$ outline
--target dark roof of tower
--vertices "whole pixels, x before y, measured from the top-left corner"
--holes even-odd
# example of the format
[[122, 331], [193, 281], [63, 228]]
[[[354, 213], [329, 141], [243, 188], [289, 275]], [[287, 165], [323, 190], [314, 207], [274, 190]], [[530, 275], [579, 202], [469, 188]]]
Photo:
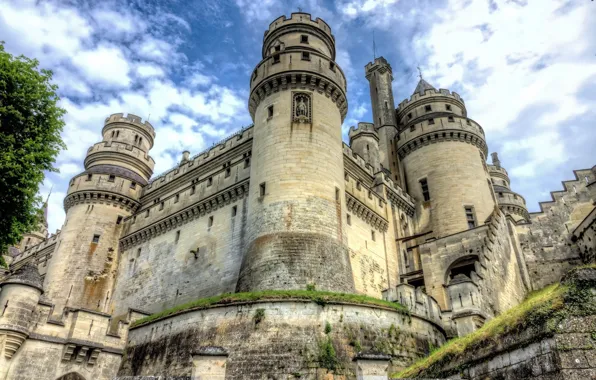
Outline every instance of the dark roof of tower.
[[420, 94], [424, 94], [425, 91], [431, 89], [436, 91], [436, 89], [431, 85], [423, 79], [421, 78], [416, 87], [413, 94], [420, 93]]
[[12, 273], [9, 277], [2, 282], [2, 284], [23, 284], [31, 286], [38, 289], [43, 292], [43, 281], [36, 265], [30, 262], [25, 264]]
[[93, 166], [89, 168], [81, 174], [111, 174], [123, 177], [129, 179], [138, 183], [144, 186], [147, 185], [147, 181], [142, 177], [138, 174], [126, 168], [111, 165], [103, 165], [99, 165]]

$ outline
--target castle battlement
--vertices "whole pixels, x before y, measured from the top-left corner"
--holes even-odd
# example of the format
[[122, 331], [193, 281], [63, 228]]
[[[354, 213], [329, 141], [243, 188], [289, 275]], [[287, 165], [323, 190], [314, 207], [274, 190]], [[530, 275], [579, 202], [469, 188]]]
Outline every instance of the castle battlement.
[[289, 19], [284, 14], [276, 19], [270, 24], [268, 29], [264, 33], [264, 40], [268, 35], [268, 34], [281, 28], [289, 25], [302, 24], [308, 24], [317, 28], [321, 30], [331, 38], [334, 43], [335, 38], [331, 32], [331, 28], [325, 21], [320, 18], [313, 20], [311, 14], [302, 12], [297, 13], [292, 13]]
[[105, 119], [103, 131], [104, 131], [112, 124], [118, 123], [131, 124], [139, 127], [144, 130], [148, 131], [150, 135], [154, 138], [156, 136], [154, 128], [147, 120], [143, 122], [141, 117], [129, 113], [125, 117], [123, 113], [117, 113], [109, 116]]
[[368, 134], [368, 135], [372, 136], [378, 140], [379, 138], [373, 123], [370, 123], [360, 122], [357, 127], [351, 126], [349, 130], [348, 135], [351, 142], [353, 138], [354, 138], [360, 135]]
[[148, 162], [153, 166], [155, 162], [153, 158], [146, 152], [138, 147], [133, 145], [117, 141], [102, 141], [95, 144], [88, 148], [87, 155], [88, 156], [92, 153], [97, 152], [101, 152], [122, 153], [133, 156]]
[[416, 288], [416, 287], [406, 283], [401, 283], [392, 288], [386, 289], [382, 292], [382, 299], [393, 302], [397, 302], [408, 308], [411, 314], [430, 320], [442, 327], [445, 328], [441, 309], [438, 303], [434, 298], [423, 291], [422, 288]]
[[347, 144], [343, 143], [343, 148], [344, 156], [346, 156], [350, 158], [350, 160], [357, 164], [357, 165], [365, 171], [372, 176], [374, 176], [375, 170], [374, 168], [359, 155], [352, 150]]
[[21, 265], [25, 263], [31, 257], [36, 255], [36, 254], [53, 245], [57, 242], [60, 234], [60, 230], [58, 230], [56, 234], [52, 234], [49, 238], [43, 241], [36, 245], [29, 247], [27, 250], [23, 251], [18, 255], [14, 257], [14, 261], [11, 265], [17, 268]]
[[172, 168], [150, 180], [148, 185], [144, 190], [144, 196], [165, 185], [190, 170], [207, 164], [227, 153], [232, 149], [243, 144], [247, 141], [252, 138], [252, 130], [253, 126], [249, 125], [240, 129], [240, 130], [214, 144], [210, 147], [192, 156], [187, 162]]
[[[413, 93], [409, 99], [404, 99], [398, 106], [397, 113], [404, 112], [409, 105], [420, 100], [431, 99], [437, 97], [443, 97], [450, 98], [456, 101], [460, 102], [465, 105], [464, 99], [456, 92], [452, 92], [447, 89], [441, 89], [437, 90], [433, 89], [427, 89], [422, 96], [420, 93]], [[435, 101], [434, 99], [431, 101]]]

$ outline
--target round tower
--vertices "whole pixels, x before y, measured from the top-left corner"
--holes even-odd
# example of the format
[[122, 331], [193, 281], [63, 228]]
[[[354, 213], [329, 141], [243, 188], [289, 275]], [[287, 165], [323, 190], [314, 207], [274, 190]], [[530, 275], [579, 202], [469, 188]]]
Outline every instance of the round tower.
[[497, 152], [491, 153], [492, 161], [492, 165], [488, 165], [491, 181], [497, 202], [501, 211], [510, 216], [517, 222], [529, 221], [530, 219], [525, 200], [521, 195], [511, 190], [510, 181], [508, 174], [505, 168], [502, 168]]
[[349, 131], [350, 147], [352, 151], [359, 155], [375, 169], [375, 171], [379, 171], [380, 167], [379, 140], [379, 136], [372, 123], [358, 123], [358, 128], [351, 127]]
[[249, 110], [254, 122], [254, 132], [249, 197], [247, 249], [242, 265], [237, 290], [244, 291], [267, 289], [305, 289], [308, 284], [314, 284], [317, 289], [352, 292], [354, 287], [346, 243], [344, 220], [345, 206], [341, 125], [347, 111], [346, 82], [343, 72], [335, 61], [335, 40], [328, 25], [321, 19], [312, 20], [310, 14], [294, 12], [289, 19], [283, 16], [274, 21], [264, 35], [262, 59], [253, 72], [250, 88]]
[[468, 117], [464, 102], [457, 93], [442, 89], [437, 90], [421, 78], [414, 93], [409, 100], [405, 100], [398, 106], [398, 118], [403, 126], [397, 139], [397, 149], [404, 168], [408, 192], [418, 201], [417, 208], [419, 228], [421, 232], [433, 232], [432, 236], [438, 238], [482, 225], [494, 210], [495, 200], [486, 163], [487, 147], [482, 127]]
[[118, 245], [123, 219], [135, 212], [138, 207], [142, 188], [146, 185], [153, 172], [154, 161], [148, 154], [154, 143], [155, 132], [151, 124], [141, 121], [140, 117], [133, 115], [114, 114], [106, 118], [102, 132], [103, 140], [89, 148], [84, 163], [85, 171], [72, 178], [64, 202], [66, 217], [65, 223], [61, 231], [57, 247], [49, 264], [45, 280], [45, 287], [48, 299], [55, 304], [54, 313], [61, 313], [65, 306], [78, 307], [101, 311], [105, 309], [110, 297], [109, 291], [115, 275]]
[[5, 342], [0, 347], [0, 378], [4, 379], [10, 366], [8, 362], [28, 337], [33, 323], [36, 319], [34, 312], [43, 290], [41, 277], [35, 264], [28, 263], [19, 268], [0, 284], [0, 342]]

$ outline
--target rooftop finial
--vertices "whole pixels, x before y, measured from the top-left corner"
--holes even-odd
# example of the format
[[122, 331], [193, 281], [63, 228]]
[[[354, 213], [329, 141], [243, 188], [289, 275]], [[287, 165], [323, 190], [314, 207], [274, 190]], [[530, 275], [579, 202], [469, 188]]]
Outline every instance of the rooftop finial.
[[422, 81], [423, 78], [422, 73], [420, 66], [417, 66], [417, 68], [419, 72], [419, 77]]
[[374, 29], [373, 32], [373, 57], [375, 61], [376, 59], [376, 47], [375, 38]]

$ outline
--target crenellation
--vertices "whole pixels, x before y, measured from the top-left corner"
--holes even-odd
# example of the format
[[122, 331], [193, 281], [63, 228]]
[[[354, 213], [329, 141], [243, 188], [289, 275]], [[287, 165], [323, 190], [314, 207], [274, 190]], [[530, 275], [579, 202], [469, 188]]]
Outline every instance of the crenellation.
[[[254, 122], [194, 155], [185, 150], [174, 167], [153, 177], [154, 160], [149, 153], [157, 137], [153, 125], [132, 114], [115, 113], [105, 118], [100, 141], [89, 148], [84, 161], [85, 170], [71, 178], [64, 201], [66, 219], [60, 231], [47, 236], [47, 199], [38, 226], [5, 256], [11, 267], [0, 272], [0, 343], [0, 379], [70, 379], [73, 373], [99, 380], [162, 376], [215, 376], [219, 379], [278, 378], [355, 378], [366, 358], [386, 358], [374, 370], [397, 372], [452, 338], [469, 334], [521, 302], [529, 292], [559, 281], [569, 269], [596, 261], [596, 167], [574, 171], [575, 179], [563, 182], [563, 190], [551, 192], [551, 201], [540, 203], [540, 212], [528, 213], [525, 197], [515, 192], [496, 151], [489, 165], [487, 141], [482, 125], [469, 117], [463, 100], [458, 93], [435, 88], [421, 77], [412, 95], [394, 107], [392, 66], [384, 57], [376, 57], [364, 67], [371, 95], [372, 122], [360, 122], [348, 131], [349, 144], [342, 142], [342, 125], [348, 110], [346, 77], [335, 61], [335, 40], [327, 23], [301, 12], [275, 19], [263, 35], [262, 58], [251, 74], [247, 107]], [[498, 373], [505, 359], [498, 357], [472, 371]], [[319, 351], [334, 352], [335, 369], [324, 368]]]

